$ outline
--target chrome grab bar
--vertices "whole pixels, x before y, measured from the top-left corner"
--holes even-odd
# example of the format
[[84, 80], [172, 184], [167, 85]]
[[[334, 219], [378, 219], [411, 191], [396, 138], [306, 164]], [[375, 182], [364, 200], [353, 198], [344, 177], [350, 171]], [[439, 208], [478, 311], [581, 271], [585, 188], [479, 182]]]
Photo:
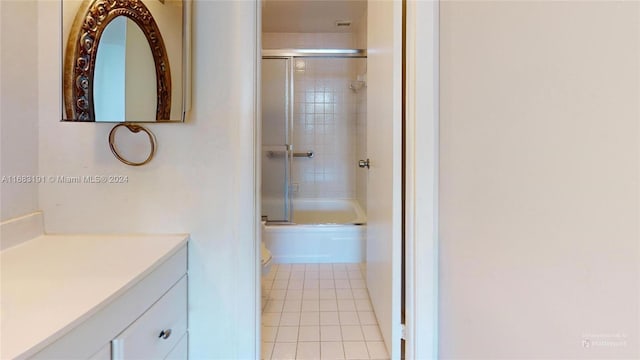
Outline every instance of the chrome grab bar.
[[[312, 150], [305, 152], [295, 152], [293, 153], [293, 157], [298, 157], [313, 158], [315, 154]], [[270, 158], [279, 157], [283, 157], [285, 156], [287, 152], [283, 151], [268, 151], [267, 153], [267, 157]]]
[[300, 157], [313, 158], [314, 156], [314, 152], [312, 151], [308, 151], [306, 152], [295, 152], [293, 153], [293, 157]]

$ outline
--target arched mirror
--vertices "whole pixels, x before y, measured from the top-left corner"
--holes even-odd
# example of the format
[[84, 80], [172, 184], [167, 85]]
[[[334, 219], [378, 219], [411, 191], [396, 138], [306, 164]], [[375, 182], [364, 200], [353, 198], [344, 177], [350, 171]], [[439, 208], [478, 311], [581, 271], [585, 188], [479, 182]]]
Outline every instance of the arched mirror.
[[63, 68], [63, 121], [102, 122], [152, 122], [183, 121], [188, 105], [188, 98], [185, 91], [188, 87], [189, 39], [189, 9], [187, 0], [63, 0], [63, 35], [65, 52]]

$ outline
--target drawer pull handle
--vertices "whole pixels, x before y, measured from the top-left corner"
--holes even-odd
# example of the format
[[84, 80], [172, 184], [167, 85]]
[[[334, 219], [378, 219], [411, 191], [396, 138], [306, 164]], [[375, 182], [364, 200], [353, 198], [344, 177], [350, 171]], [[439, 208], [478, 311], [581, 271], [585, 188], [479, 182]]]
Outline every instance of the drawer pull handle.
[[168, 339], [170, 336], [172, 331], [170, 330], [172, 329], [166, 329], [161, 331], [158, 337], [164, 339]]

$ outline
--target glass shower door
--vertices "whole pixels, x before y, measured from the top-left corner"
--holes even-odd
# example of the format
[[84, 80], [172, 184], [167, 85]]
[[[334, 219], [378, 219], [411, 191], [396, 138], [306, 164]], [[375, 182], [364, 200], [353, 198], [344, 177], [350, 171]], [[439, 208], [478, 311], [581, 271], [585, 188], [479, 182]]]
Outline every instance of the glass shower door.
[[292, 151], [290, 135], [291, 119], [291, 92], [290, 59], [284, 58], [263, 58], [262, 63], [262, 216], [266, 217], [268, 221], [291, 222], [291, 200], [289, 191], [290, 187]]

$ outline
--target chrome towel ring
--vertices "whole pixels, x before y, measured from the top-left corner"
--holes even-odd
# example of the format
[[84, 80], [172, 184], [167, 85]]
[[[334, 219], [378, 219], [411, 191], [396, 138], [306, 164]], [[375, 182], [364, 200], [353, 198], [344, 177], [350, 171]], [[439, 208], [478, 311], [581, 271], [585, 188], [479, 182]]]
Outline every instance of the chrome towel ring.
[[[146, 164], [152, 160], [155, 154], [156, 148], [156, 141], [155, 137], [151, 131], [140, 125], [121, 123], [113, 127], [109, 134], [109, 145], [112, 152], [117, 159], [122, 162], [128, 165], [133, 166], [141, 166]], [[121, 126], [124, 126], [132, 132], [137, 133], [141, 131], [145, 132], [148, 136], [151, 146], [151, 150], [149, 155], [144, 161], [140, 162], [133, 162], [126, 159], [121, 156], [118, 152], [114, 142], [115, 138], [116, 129]]]

